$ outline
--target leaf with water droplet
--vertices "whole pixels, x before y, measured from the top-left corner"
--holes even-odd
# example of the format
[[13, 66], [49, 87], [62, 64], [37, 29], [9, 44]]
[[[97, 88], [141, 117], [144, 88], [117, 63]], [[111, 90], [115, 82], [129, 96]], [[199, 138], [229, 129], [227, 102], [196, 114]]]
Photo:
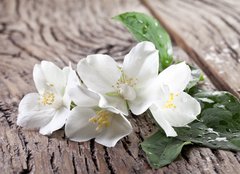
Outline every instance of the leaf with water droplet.
[[209, 147], [215, 149], [223, 149], [227, 150], [240, 151], [240, 105], [239, 100], [228, 92], [207, 92], [195, 93], [194, 96], [201, 104], [202, 108], [202, 112], [197, 119], [202, 121], [194, 121], [187, 127], [174, 128], [177, 132], [179, 136], [170, 138], [166, 136], [162, 129], [156, 133], [148, 138], [141, 144], [143, 149], [146, 153], [148, 160], [153, 168], [158, 168], [171, 163], [180, 153], [183, 146], [191, 142], [200, 146], [204, 146]]
[[153, 42], [155, 46], [159, 51], [159, 59], [160, 65], [159, 70], [161, 71], [171, 65], [173, 60], [172, 46], [170, 38], [168, 34], [163, 27], [159, 24], [157, 20], [152, 17], [147, 15], [143, 13], [135, 12], [127, 12], [113, 17], [113, 19], [117, 20], [123, 23], [126, 28], [131, 32], [138, 42], [139, 41], [149, 41]]
[[[216, 149], [223, 149], [227, 150], [240, 151], [240, 104], [238, 99], [229, 93], [219, 91], [215, 92], [203, 92], [195, 94], [194, 97], [200, 101], [202, 107], [202, 111], [198, 118], [203, 122], [195, 121], [188, 125], [192, 128], [175, 128], [178, 134], [177, 138], [183, 141], [187, 141], [191, 140], [191, 142], [201, 145]], [[203, 98], [208, 100], [200, 100]], [[198, 136], [202, 134], [202, 137]]]

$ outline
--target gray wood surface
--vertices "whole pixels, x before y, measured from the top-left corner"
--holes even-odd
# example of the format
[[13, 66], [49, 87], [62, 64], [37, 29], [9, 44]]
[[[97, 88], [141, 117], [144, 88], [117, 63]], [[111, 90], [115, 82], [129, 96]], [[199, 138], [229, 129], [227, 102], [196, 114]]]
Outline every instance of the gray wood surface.
[[[83, 173], [182, 173], [240, 173], [240, 154], [230, 152], [199, 147], [187, 147], [176, 161], [169, 165], [158, 170], [151, 169], [146, 160], [145, 154], [138, 145], [143, 139], [155, 131], [156, 127], [146, 115], [139, 117], [131, 116], [130, 120], [134, 129], [133, 133], [119, 142], [114, 148], [106, 148], [92, 141], [81, 143], [72, 142], [65, 139], [63, 131], [58, 131], [49, 137], [43, 136], [36, 131], [28, 131], [16, 125], [18, 103], [25, 94], [35, 91], [32, 75], [33, 65], [43, 60], [49, 60], [61, 67], [66, 66], [71, 61], [73, 65], [88, 54], [101, 53], [109, 54], [120, 62], [123, 57], [136, 43], [127, 30], [118, 23], [110, 19], [113, 16], [126, 11], [138, 11], [152, 14], [167, 28], [176, 45], [174, 49], [174, 55], [177, 59], [184, 60], [192, 64], [197, 64], [208, 76], [213, 83], [213, 85], [208, 79], [204, 87], [229, 90], [239, 96], [239, 65], [239, 50], [235, 44], [239, 42], [239, 3], [235, 1], [221, 1], [217, 3], [213, 0], [205, 1], [171, 1], [105, 0], [98, 1], [94, 0], [43, 0], [39, 1], [23, 0], [0, 0], [0, 7], [0, 173]], [[213, 57], [206, 58], [206, 53]], [[217, 61], [224, 61], [220, 66]], [[218, 55], [215, 60], [213, 55]]]

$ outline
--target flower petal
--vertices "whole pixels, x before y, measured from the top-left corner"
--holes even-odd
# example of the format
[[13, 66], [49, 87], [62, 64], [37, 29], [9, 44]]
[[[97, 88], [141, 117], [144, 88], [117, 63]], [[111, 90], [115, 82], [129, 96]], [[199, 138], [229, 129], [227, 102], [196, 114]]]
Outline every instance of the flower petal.
[[36, 110], [36, 107], [40, 104], [38, 103], [39, 99], [39, 94], [37, 93], [28, 93], [30, 94], [25, 95], [21, 101], [20, 101], [18, 109], [19, 114], [26, 113], [33, 110]]
[[55, 112], [55, 110], [51, 108], [47, 107], [42, 107], [44, 106], [39, 105], [38, 100], [39, 102], [39, 95], [36, 93], [31, 93], [24, 96], [19, 105], [19, 114], [17, 120], [17, 125], [21, 126], [28, 129], [39, 128], [47, 124], [52, 118]]
[[136, 89], [136, 91], [137, 97], [132, 101], [128, 101], [128, 103], [129, 107], [133, 114], [138, 115], [142, 114], [144, 112], [155, 102], [161, 99], [161, 101], [163, 100], [167, 93], [168, 95], [169, 91], [168, 87], [159, 83], [155, 83], [158, 81], [153, 80], [153, 83], [149, 82], [149, 86], [146, 88], [142, 88]]
[[66, 86], [67, 80], [66, 75], [65, 75], [63, 70], [61, 70], [61, 69], [51, 62], [46, 61], [42, 61], [41, 64], [41, 68], [44, 75], [47, 81], [47, 83], [53, 85], [57, 92], [58, 91], [61, 95], [63, 93]]
[[43, 94], [45, 90], [47, 82], [47, 81], [41, 67], [41, 65], [37, 64], [34, 66], [33, 73], [33, 79], [38, 92], [41, 94]]
[[89, 122], [89, 119], [96, 115], [96, 114], [92, 109], [82, 108], [77, 106], [71, 111], [68, 119], [67, 120], [65, 127], [65, 132], [67, 137], [72, 140], [75, 141], [81, 142], [89, 140], [96, 137], [98, 133], [96, 130], [96, 125]]
[[79, 79], [75, 71], [70, 67], [65, 67], [63, 70], [64, 73], [67, 79], [67, 82], [66, 87], [64, 92], [63, 101], [64, 105], [68, 108], [70, 109], [71, 99], [69, 95], [69, 91], [76, 86], [80, 85], [81, 84]]
[[144, 41], [139, 43], [134, 47], [132, 49], [125, 57], [123, 64], [123, 70], [125, 74], [131, 78], [137, 78], [137, 80], [138, 86], [147, 85], [148, 81], [157, 76], [158, 74], [159, 63], [158, 52], [155, 48], [154, 44], [148, 41]]
[[173, 128], [165, 118], [164, 113], [162, 113], [160, 109], [156, 105], [152, 105], [150, 108], [150, 110], [154, 118], [160, 126], [165, 132], [168, 137], [171, 136], [169, 137], [173, 137], [177, 136], [177, 134], [175, 130]]
[[183, 92], [176, 96], [174, 100], [174, 104], [176, 105], [176, 108], [170, 109], [165, 109], [161, 112], [164, 114], [164, 118], [173, 126], [176, 127], [180, 127], [185, 126], [189, 123], [196, 119], [197, 119], [197, 115], [199, 115], [201, 111], [201, 108], [199, 102], [195, 99], [186, 93], [184, 92]]
[[82, 60], [79, 61], [77, 69], [78, 72], [80, 77], [86, 86], [91, 90], [95, 92], [98, 92], [103, 94], [109, 92], [114, 91], [113, 85], [115, 85], [116, 81], [120, 78], [121, 74], [117, 63], [109, 56], [107, 55], [97, 54], [95, 55], [90, 55], [86, 58]]
[[128, 110], [126, 101], [120, 97], [116, 96], [110, 96], [98, 94], [100, 96], [99, 107], [104, 108], [109, 108], [113, 109], [110, 111], [116, 110], [115, 113], [122, 113], [124, 115], [128, 115]]
[[69, 90], [69, 95], [72, 100], [77, 106], [86, 107], [91, 107], [98, 106], [99, 98], [100, 97], [96, 94], [83, 87], [78, 85], [79, 86], [73, 87]]
[[98, 142], [98, 143], [108, 147], [112, 147], [115, 146], [118, 141], [122, 138], [128, 135], [132, 132], [132, 127], [130, 123], [124, 116], [118, 115], [115, 114], [112, 118], [111, 124], [110, 127], [105, 129], [96, 137], [95, 141]]
[[178, 64], [169, 66], [169, 67], [160, 73], [158, 77], [158, 82], [169, 86], [171, 92], [180, 92], [184, 90], [191, 79], [191, 71], [188, 65], [184, 62]]
[[54, 116], [48, 124], [43, 127], [41, 127], [39, 132], [44, 135], [49, 135], [53, 133], [55, 131], [63, 127], [65, 123], [70, 111], [64, 107], [61, 108], [55, 112]]

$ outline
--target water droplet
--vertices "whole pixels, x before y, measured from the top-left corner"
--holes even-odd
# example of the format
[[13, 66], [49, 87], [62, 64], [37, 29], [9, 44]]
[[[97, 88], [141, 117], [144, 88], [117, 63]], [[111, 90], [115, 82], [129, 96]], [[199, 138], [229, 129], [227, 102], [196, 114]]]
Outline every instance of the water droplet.
[[218, 137], [214, 140], [221, 142], [219, 141], [226, 141], [224, 142], [228, 141], [226, 137]]
[[227, 133], [228, 132], [232, 132], [230, 128], [226, 128]]
[[[216, 140], [210, 140], [212, 139], [208, 140], [206, 141], [208, 142], [214, 142]], [[216, 143], [215, 142], [215, 144], [216, 144]]]
[[216, 104], [218, 105], [214, 105], [219, 108], [225, 109], [225, 106], [220, 104]]
[[214, 103], [214, 101], [210, 99], [206, 98], [197, 98], [200, 100], [207, 103]]
[[173, 51], [172, 48], [168, 48], [167, 53], [168, 55], [172, 55]]
[[208, 131], [204, 134], [217, 134], [215, 135], [219, 136], [219, 133], [213, 130], [213, 128], [209, 128], [205, 131]]
[[143, 34], [146, 34], [148, 30], [148, 26], [146, 25], [144, 25], [142, 29]]

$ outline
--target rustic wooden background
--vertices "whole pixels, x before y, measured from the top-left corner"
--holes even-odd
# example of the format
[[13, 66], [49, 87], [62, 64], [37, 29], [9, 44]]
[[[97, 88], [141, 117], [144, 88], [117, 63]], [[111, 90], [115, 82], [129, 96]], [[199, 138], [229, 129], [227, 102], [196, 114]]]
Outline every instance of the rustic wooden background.
[[210, 79], [205, 85], [209, 88], [215, 88], [219, 90], [227, 90], [239, 97], [240, 93], [240, 7], [240, 1], [236, 0], [154, 0], [64, 0], [0, 0], [0, 173], [62, 173], [66, 174], [75, 173], [140, 173], [178, 173], [182, 174], [199, 173], [226, 173], [231, 174], [240, 173], [240, 153], [235, 153], [198, 147], [191, 147], [185, 148], [181, 157], [171, 164], [159, 170], [152, 170], [147, 162], [144, 154], [139, 145], [143, 138], [155, 131], [154, 125], [145, 116], [138, 118], [132, 116], [130, 120], [134, 128], [134, 132], [122, 140], [113, 148], [106, 148], [94, 142], [78, 143], [69, 141], [64, 138], [63, 131], [59, 131], [50, 137], [43, 136], [35, 131], [26, 131], [16, 125], [18, 103], [25, 94], [35, 91], [32, 75], [33, 65], [44, 59], [52, 61], [62, 67], [70, 61], [75, 64], [82, 58], [89, 54], [100, 53], [109, 54], [120, 61], [136, 42], [120, 24], [110, 19], [111, 17], [120, 13], [128, 11], [138, 11], [147, 13], [157, 18], [170, 34], [175, 45], [174, 54], [176, 58], [185, 60], [200, 67]]

